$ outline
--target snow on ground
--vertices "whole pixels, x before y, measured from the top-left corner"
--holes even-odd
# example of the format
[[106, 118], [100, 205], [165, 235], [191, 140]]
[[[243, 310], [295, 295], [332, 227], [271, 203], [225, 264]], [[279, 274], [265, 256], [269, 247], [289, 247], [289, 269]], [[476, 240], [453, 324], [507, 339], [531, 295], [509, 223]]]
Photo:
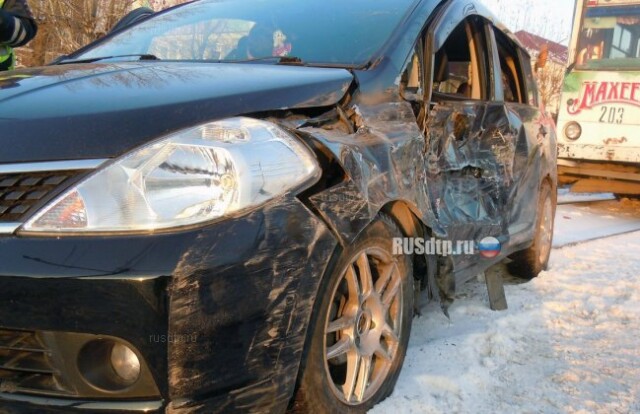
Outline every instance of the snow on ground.
[[445, 317], [435, 303], [428, 304], [414, 323], [408, 352], [399, 381], [393, 395], [373, 409], [375, 413], [640, 413], [640, 257], [640, 231], [553, 250], [549, 270], [530, 282], [505, 286], [509, 309], [502, 312], [492, 312], [488, 307], [488, 299], [484, 283], [473, 281], [461, 287], [457, 299], [450, 309], [450, 321]]
[[615, 195], [611, 193], [574, 193], [569, 190], [571, 189], [566, 187], [564, 188], [558, 188], [558, 204], [566, 204], [573, 203], [594, 201], [611, 200], [615, 200]]
[[633, 231], [640, 230], [640, 200], [625, 199], [619, 202], [612, 201], [589, 203], [573, 205], [558, 205], [556, 215], [553, 247], [558, 247], [612, 235], [621, 234]]

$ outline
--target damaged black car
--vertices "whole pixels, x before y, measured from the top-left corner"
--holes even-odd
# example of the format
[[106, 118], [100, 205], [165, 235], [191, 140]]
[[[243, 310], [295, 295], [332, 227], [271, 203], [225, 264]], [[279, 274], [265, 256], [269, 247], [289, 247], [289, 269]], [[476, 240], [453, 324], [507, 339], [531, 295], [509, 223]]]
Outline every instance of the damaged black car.
[[[0, 74], [0, 410], [1, 414], [99, 412], [213, 413], [218, 412], [364, 412], [390, 394], [401, 370], [418, 299], [440, 301], [444, 311], [455, 297], [455, 287], [507, 258], [513, 273], [534, 278], [548, 263], [556, 199], [556, 140], [553, 122], [539, 106], [531, 59], [515, 38], [475, 0], [296, 1], [292, 0], [200, 0], [145, 17], [48, 66]], [[491, 241], [491, 255], [465, 248], [464, 254], [394, 251], [395, 241], [420, 238], [442, 245]]]

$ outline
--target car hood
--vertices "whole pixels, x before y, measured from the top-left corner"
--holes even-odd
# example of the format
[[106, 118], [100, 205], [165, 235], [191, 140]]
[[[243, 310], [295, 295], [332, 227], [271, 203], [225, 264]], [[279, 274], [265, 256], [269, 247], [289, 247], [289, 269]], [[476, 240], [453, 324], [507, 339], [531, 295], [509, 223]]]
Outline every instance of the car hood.
[[136, 62], [112, 64], [80, 64], [51, 66], [11, 72], [0, 76], [0, 164], [25, 162], [116, 157], [137, 146], [174, 131], [221, 118], [274, 110], [328, 106], [334, 105], [343, 97], [353, 80], [352, 74], [344, 69], [299, 67], [264, 64], [229, 64], [158, 62]]

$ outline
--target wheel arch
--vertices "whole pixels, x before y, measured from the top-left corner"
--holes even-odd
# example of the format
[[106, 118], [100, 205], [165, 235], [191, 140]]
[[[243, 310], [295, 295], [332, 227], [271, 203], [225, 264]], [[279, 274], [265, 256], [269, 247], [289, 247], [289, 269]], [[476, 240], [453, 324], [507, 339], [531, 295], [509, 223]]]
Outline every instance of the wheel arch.
[[[387, 240], [391, 237], [423, 237], [425, 228], [408, 203], [400, 201], [394, 201], [388, 203], [378, 210], [374, 210], [375, 214], [359, 233], [357, 237], [370, 230], [378, 223], [385, 222], [388, 229], [391, 225], [395, 230], [387, 233], [383, 239]], [[312, 317], [307, 326], [294, 389], [289, 401], [288, 410], [292, 412], [305, 412], [310, 411], [316, 406], [307, 406], [306, 401], [297, 399], [298, 394], [302, 389], [303, 395], [310, 387], [302, 387], [304, 371], [308, 365], [307, 357], [311, 351], [310, 344], [313, 339], [314, 332], [323, 319]], [[344, 260], [342, 257], [346, 250], [353, 253], [353, 249], [359, 249], [348, 243], [337, 243], [328, 264], [323, 273], [318, 292], [313, 302], [311, 315], [317, 314], [322, 307], [321, 295], [331, 294], [332, 290], [328, 289], [331, 285], [332, 273], [342, 268], [341, 264]], [[415, 266], [416, 256], [404, 258], [408, 266]], [[407, 313], [410, 318], [413, 313]], [[411, 274], [409, 269], [407, 276]], [[411, 309], [411, 305], [406, 305]], [[411, 288], [406, 290], [410, 292]]]
[[551, 190], [551, 194], [553, 199], [554, 209], [554, 213], [556, 208], [557, 202], [557, 181], [553, 179], [553, 178], [550, 173], [543, 177], [541, 181], [540, 188], [546, 183], [550, 186]]
[[[413, 208], [411, 204], [401, 200], [396, 200], [390, 202], [383, 206], [379, 213], [382, 213], [387, 215], [396, 222], [405, 237], [409, 237], [426, 238], [431, 237], [431, 230], [419, 217], [417, 213], [417, 209]], [[428, 263], [426, 256], [413, 254], [412, 261], [413, 266], [414, 278], [420, 284], [415, 287], [421, 291], [429, 288], [429, 279], [428, 274], [429, 266], [437, 266], [437, 263], [432, 262]], [[428, 292], [433, 292], [430, 288]]]
[[416, 213], [416, 209], [406, 202], [401, 200], [396, 200], [388, 203], [381, 208], [379, 212], [390, 216], [398, 225], [406, 237], [424, 237], [426, 228]]

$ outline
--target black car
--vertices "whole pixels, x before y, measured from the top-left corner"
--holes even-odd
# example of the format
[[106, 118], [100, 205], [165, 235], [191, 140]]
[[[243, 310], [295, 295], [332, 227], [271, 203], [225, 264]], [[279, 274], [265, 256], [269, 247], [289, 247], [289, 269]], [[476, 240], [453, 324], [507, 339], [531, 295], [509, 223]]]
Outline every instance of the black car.
[[391, 393], [405, 357], [418, 292], [448, 308], [458, 285], [508, 257], [513, 273], [534, 278], [548, 263], [556, 200], [556, 139], [552, 121], [539, 107], [530, 58], [514, 37], [474, 0], [322, 0], [201, 0], [146, 17], [50, 65], [0, 74], [0, 413], [149, 412], [188, 413], [239, 412], [364, 412]]

